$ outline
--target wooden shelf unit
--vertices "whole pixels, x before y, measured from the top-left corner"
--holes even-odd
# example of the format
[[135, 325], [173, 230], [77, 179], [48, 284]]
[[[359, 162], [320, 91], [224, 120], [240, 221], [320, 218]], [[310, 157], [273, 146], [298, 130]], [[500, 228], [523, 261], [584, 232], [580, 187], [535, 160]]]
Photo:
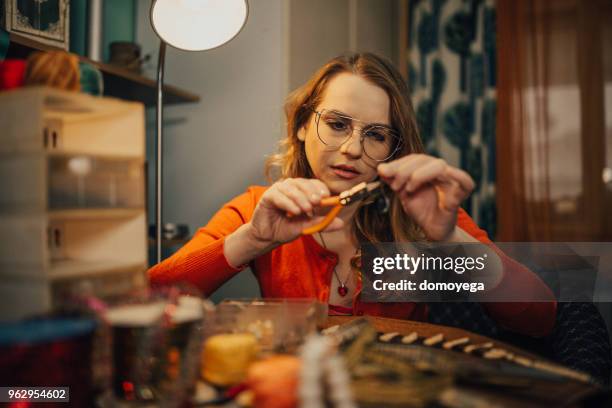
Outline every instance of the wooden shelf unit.
[[[156, 81], [133, 72], [121, 67], [95, 61], [79, 55], [80, 60], [93, 65], [102, 72], [104, 83], [104, 95], [132, 101], [142, 102], [147, 106], [155, 106], [157, 96]], [[32, 51], [50, 51], [59, 49], [10, 32], [10, 42], [7, 58], [26, 58]], [[169, 85], [164, 85], [164, 104], [196, 103], [200, 101], [200, 97], [194, 93]]]
[[92, 208], [88, 209], [77, 208], [73, 209], [69, 209], [51, 210], [47, 213], [50, 220], [81, 220], [96, 219], [100, 220], [121, 219], [133, 217], [141, 213], [142, 209], [124, 208]]
[[27, 87], [0, 93], [0, 189], [4, 194], [0, 195], [0, 266], [0, 320], [11, 320], [49, 313], [55, 305], [76, 294], [88, 294], [101, 297], [120, 295], [134, 288], [146, 285], [147, 245], [145, 190], [145, 138], [144, 107], [142, 103], [42, 87]]
[[49, 279], [53, 280], [66, 279], [85, 276], [92, 277], [99, 275], [113, 274], [117, 273], [135, 271], [145, 271], [146, 265], [141, 262], [102, 261], [89, 261], [67, 260], [52, 261], [48, 277]]

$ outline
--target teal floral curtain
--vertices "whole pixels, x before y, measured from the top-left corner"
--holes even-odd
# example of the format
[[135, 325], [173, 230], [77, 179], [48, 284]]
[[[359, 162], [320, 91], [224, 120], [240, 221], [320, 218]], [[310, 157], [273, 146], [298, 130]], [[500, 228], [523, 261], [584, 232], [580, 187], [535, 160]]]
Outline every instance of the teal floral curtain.
[[429, 153], [445, 159], [448, 163], [463, 168], [473, 177], [478, 187], [464, 204], [464, 208], [493, 239], [496, 230], [495, 185], [496, 61], [495, 36], [495, 0], [409, 0], [409, 68], [408, 77], [421, 135]]

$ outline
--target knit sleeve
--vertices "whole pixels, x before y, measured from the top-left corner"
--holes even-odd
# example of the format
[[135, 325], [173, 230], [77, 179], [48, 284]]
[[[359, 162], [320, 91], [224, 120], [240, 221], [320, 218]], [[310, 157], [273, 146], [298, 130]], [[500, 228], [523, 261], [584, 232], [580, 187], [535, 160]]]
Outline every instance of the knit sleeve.
[[500, 283], [489, 292], [489, 296], [495, 297], [496, 292], [505, 294], [523, 291], [527, 288], [532, 291], [534, 299], [550, 299], [550, 301], [542, 302], [487, 302], [482, 304], [490, 315], [502, 326], [513, 331], [536, 337], [546, 336], [551, 332], [556, 320], [557, 303], [552, 292], [537, 275], [521, 264], [507, 256], [489, 240], [486, 232], [478, 227], [465, 211], [459, 210], [457, 225], [480, 242], [487, 244], [497, 253], [501, 260], [503, 267], [503, 274]]
[[240, 271], [229, 264], [224, 254], [224, 241], [227, 236], [251, 219], [255, 207], [265, 188], [261, 187], [250, 187], [246, 192], [238, 196], [223, 206], [211, 219], [208, 224], [197, 231], [191, 240], [171, 256], [148, 270], [148, 279], [153, 286], [183, 282], [187, 282], [196, 286], [207, 296]]

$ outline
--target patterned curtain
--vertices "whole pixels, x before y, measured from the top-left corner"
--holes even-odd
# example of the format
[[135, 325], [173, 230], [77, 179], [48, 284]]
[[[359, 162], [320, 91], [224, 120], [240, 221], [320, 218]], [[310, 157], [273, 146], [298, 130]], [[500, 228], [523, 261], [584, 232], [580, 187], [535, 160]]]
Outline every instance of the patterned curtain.
[[429, 153], [443, 158], [449, 163], [465, 170], [473, 177], [477, 186], [470, 198], [464, 203], [464, 207], [482, 229], [486, 229], [491, 237], [495, 238], [496, 228], [495, 183], [496, 71], [495, 0], [409, 0], [408, 45], [409, 69], [408, 78], [422, 138]]

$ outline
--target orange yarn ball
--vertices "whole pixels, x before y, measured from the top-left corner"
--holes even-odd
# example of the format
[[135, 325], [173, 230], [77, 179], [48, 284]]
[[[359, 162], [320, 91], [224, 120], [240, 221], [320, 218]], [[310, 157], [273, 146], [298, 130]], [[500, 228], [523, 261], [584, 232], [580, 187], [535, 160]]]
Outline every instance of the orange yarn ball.
[[301, 364], [301, 360], [295, 356], [285, 355], [273, 355], [265, 359], [254, 363], [249, 368], [246, 383], [254, 395], [253, 404], [254, 408], [292, 408], [298, 406], [298, 387]]
[[37, 52], [30, 55], [28, 62], [25, 78], [25, 84], [30, 86], [36, 85], [48, 86], [73, 91], [80, 91], [80, 83], [79, 59], [76, 55], [61, 51], [50, 51], [48, 52]]

